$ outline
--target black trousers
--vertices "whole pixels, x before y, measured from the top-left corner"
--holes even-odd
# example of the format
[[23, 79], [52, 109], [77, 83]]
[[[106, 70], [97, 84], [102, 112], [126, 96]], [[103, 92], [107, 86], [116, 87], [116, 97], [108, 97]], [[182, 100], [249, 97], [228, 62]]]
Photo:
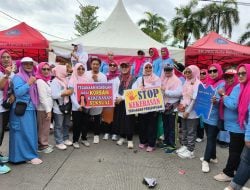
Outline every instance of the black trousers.
[[151, 147], [155, 147], [155, 145], [157, 134], [157, 123], [158, 113], [156, 112], [148, 112], [150, 113], [143, 114], [139, 114], [139, 123], [140, 121], [139, 134], [140, 144], [147, 144]]
[[197, 127], [197, 138], [203, 139], [204, 137], [204, 127], [201, 127], [200, 123], [202, 122], [200, 122], [201, 118], [199, 120], [199, 125]]
[[8, 111], [0, 113], [0, 145], [1, 147], [4, 136], [4, 131], [5, 131], [4, 129], [7, 124], [8, 124], [9, 120], [9, 113], [11, 112]]
[[90, 115], [89, 118], [90, 116], [89, 121], [89, 126], [93, 129], [94, 135], [100, 135], [100, 131], [101, 127], [100, 129], [101, 119], [101, 114], [97, 115]]
[[234, 173], [237, 169], [239, 165], [240, 161], [240, 157], [245, 144], [244, 138], [244, 134], [230, 132], [230, 136], [229, 151], [229, 155], [226, 166], [223, 171], [226, 175], [230, 177], [234, 177]]
[[87, 136], [88, 128], [87, 130], [88, 124], [88, 115], [86, 113], [79, 111], [72, 111], [73, 123], [73, 143], [78, 141], [81, 134], [81, 139], [83, 140], [87, 140]]

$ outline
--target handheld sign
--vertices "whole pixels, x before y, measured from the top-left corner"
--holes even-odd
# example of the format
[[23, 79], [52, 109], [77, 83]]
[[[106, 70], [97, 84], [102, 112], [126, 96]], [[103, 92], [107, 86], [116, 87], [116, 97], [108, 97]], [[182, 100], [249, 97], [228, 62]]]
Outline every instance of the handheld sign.
[[207, 88], [204, 87], [203, 84], [200, 84], [198, 88], [198, 93], [195, 102], [194, 109], [197, 115], [200, 116], [201, 116], [206, 119], [209, 119], [213, 104], [212, 104], [211, 100], [212, 98], [215, 94], [215, 90], [210, 86]]
[[111, 83], [85, 83], [83, 84], [77, 84], [77, 99], [79, 104], [83, 107], [89, 108], [92, 107], [114, 107], [113, 92], [113, 84]]
[[147, 88], [143, 89], [135, 89], [125, 90], [124, 93], [125, 100], [126, 114], [128, 115], [142, 113], [165, 110], [164, 109], [164, 105], [162, 93], [160, 88]]

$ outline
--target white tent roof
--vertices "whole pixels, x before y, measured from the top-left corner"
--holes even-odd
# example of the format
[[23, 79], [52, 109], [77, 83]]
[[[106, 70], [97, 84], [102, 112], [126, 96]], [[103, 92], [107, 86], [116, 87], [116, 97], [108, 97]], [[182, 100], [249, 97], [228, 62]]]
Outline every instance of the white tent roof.
[[[105, 54], [109, 51], [113, 51], [115, 55], [124, 55], [135, 56], [138, 50], [144, 50], [147, 54], [149, 47], [154, 47], [158, 49], [166, 46], [151, 38], [145, 34], [133, 23], [124, 7], [122, 0], [118, 0], [118, 2], [115, 8], [111, 14], [108, 19], [95, 29], [85, 35], [75, 39], [63, 42], [51, 42], [49, 47], [61, 51], [65, 51], [72, 50], [71, 44], [74, 43], [78, 44], [81, 43], [89, 54]], [[170, 52], [170, 56], [174, 58], [179, 62], [183, 63], [184, 57], [184, 50], [182, 49], [172, 47], [168, 47]]]

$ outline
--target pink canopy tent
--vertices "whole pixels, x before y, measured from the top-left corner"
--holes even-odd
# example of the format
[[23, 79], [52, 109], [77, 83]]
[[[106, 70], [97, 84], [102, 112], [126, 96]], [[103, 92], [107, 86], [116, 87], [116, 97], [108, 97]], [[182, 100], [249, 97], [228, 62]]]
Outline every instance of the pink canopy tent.
[[48, 48], [48, 42], [46, 38], [40, 34], [40, 32], [26, 24], [26, 23], [23, 22], [19, 24], [6, 30], [0, 31], [0, 49], [5, 49], [9, 50], [11, 54], [13, 59], [20, 59], [23, 57], [28, 56], [39, 62], [42, 61], [47, 60], [47, 57], [46, 48]]
[[192, 45], [187, 47], [185, 51], [185, 65], [193, 65], [193, 64], [198, 66], [201, 68], [206, 68], [213, 63], [218, 63], [222, 65], [224, 67], [226, 67], [230, 65], [237, 65], [244, 62], [249, 63], [250, 63], [250, 47], [244, 46], [230, 41], [224, 38], [218, 34], [214, 32], [212, 32], [197, 41]]

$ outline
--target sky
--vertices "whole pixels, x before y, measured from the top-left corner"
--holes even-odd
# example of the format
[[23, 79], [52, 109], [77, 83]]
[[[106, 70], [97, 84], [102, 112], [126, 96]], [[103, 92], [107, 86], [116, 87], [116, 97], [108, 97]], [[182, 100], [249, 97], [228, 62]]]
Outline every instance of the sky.
[[[98, 20], [105, 21], [111, 13], [115, 6], [118, 0], [46, 0], [0, 0], [0, 31], [7, 29], [21, 22], [19, 22], [5, 15], [5, 13], [16, 19], [26, 22], [29, 25], [41, 31], [54, 35], [63, 39], [56, 38], [45, 34], [42, 34], [49, 40], [57, 40], [62, 41], [66, 39], [72, 39], [76, 38], [76, 32], [74, 29], [74, 25], [75, 15], [80, 13], [79, 2], [83, 5], [94, 5], [99, 7], [97, 12]], [[179, 7], [188, 3], [190, 0], [123, 0], [126, 9], [133, 22], [137, 23], [140, 19], [144, 18], [144, 12], [147, 11], [158, 14], [160, 16], [164, 17], [168, 24], [175, 15], [175, 7]], [[250, 15], [249, 10], [250, 6], [245, 6], [239, 5], [238, 7], [240, 14], [240, 24], [234, 27], [231, 40], [237, 42], [239, 36], [246, 31], [246, 24], [250, 21], [246, 15]], [[199, 8], [207, 4], [210, 2], [199, 2]], [[250, 3], [250, 0], [240, 0], [240, 2]]]

